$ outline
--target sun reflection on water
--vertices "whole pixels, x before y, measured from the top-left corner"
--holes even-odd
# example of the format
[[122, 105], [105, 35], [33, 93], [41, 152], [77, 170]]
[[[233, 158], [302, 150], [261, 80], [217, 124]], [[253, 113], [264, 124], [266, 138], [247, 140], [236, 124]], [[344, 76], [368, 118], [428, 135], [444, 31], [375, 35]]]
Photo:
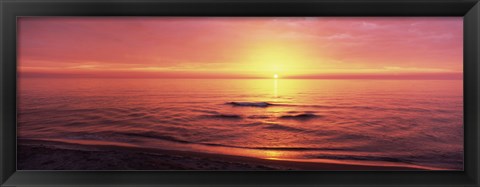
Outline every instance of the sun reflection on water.
[[274, 97], [277, 98], [278, 96], [278, 79], [274, 79], [273, 82], [274, 80]]
[[279, 151], [275, 151], [269, 150], [270, 151], [265, 151], [263, 152], [265, 156], [265, 159], [273, 160], [277, 160], [282, 158], [283, 154], [283, 153]]

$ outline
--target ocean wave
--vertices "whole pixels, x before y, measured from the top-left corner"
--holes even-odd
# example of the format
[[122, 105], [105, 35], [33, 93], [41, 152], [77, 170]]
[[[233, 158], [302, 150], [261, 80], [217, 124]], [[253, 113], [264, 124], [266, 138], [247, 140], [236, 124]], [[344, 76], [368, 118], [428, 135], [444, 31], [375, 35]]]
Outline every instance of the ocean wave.
[[227, 102], [226, 104], [234, 106], [249, 107], [268, 107], [274, 105], [274, 104], [266, 102]]
[[341, 160], [350, 160], [369, 161], [384, 161], [388, 162], [405, 163], [409, 163], [409, 160], [391, 157], [375, 156], [365, 156], [343, 155], [320, 155], [322, 156], [309, 157], [312, 158], [326, 159]]
[[128, 132], [123, 133], [119, 133], [119, 134], [127, 136], [141, 137], [148, 138], [156, 139], [160, 140], [173, 142], [185, 144], [193, 144], [209, 146], [221, 147], [238, 148], [242, 149], [261, 150], [266, 150], [287, 151], [340, 151], [345, 149], [339, 148], [332, 148], [310, 147], [266, 147], [258, 146], [260, 147], [250, 146], [242, 146], [228, 145], [216, 143], [200, 142], [189, 141], [178, 138], [171, 136], [160, 134], [152, 131], [148, 131], [146, 132], [138, 132], [126, 133]]
[[293, 127], [288, 126], [275, 123], [267, 122], [251, 122], [253, 123], [248, 123], [238, 124], [241, 126], [250, 126], [259, 127], [263, 129], [280, 131], [295, 132], [307, 132], [306, 129], [304, 129]]
[[192, 112], [206, 113], [209, 114], [218, 114], [219, 112], [213, 110], [201, 109], [191, 109]]
[[310, 113], [301, 113], [303, 114], [290, 115], [286, 115], [280, 116], [281, 119], [285, 119], [300, 120], [308, 120], [316, 118], [321, 117], [321, 116]]
[[274, 124], [270, 124], [268, 125], [263, 127], [264, 129], [275, 130], [285, 131], [292, 132], [299, 132], [304, 131], [306, 130], [298, 128], [286, 126], [284, 125]]
[[207, 118], [226, 119], [237, 120], [244, 118], [240, 115], [232, 114], [213, 114], [211, 115], [202, 115], [202, 117]]
[[[307, 158], [329, 159], [338, 160], [347, 160], [368, 161], [378, 161], [399, 163], [416, 164], [427, 166], [435, 166], [439, 167], [443, 166], [448, 168], [457, 169], [462, 169], [461, 165], [463, 164], [462, 157], [463, 159], [463, 155], [458, 153], [450, 154], [447, 153], [447, 155], [443, 154], [439, 155], [432, 154], [424, 155], [414, 155], [404, 156], [406, 155], [398, 156], [377, 156], [355, 155], [327, 155], [307, 156]], [[435, 162], [439, 160], [443, 161], [441, 163]]]
[[239, 124], [239, 126], [259, 126], [265, 124], [261, 122], [253, 122], [251, 123], [247, 123]]
[[179, 139], [172, 136], [164, 135], [158, 133], [156, 132], [149, 131], [145, 132], [131, 132], [116, 133], [121, 135], [138, 137], [151, 138], [157, 139], [174, 142], [181, 143], [194, 143], [189, 141]]
[[149, 114], [146, 113], [138, 112], [135, 113], [131, 113], [126, 116], [131, 117], [143, 117]]
[[272, 116], [264, 115], [252, 115], [247, 117], [250, 119], [267, 119], [271, 117]]
[[305, 104], [285, 103], [281, 103], [259, 102], [237, 102], [233, 101], [235, 102], [229, 102], [225, 103], [225, 104], [233, 106], [244, 107], [255, 107], [264, 108], [274, 106], [285, 107], [308, 108], [331, 109], [352, 109], [371, 110], [376, 111], [385, 110], [396, 111], [417, 112], [446, 112], [444, 111], [433, 111], [428, 109], [412, 107], [405, 108], [401, 107], [385, 107], [373, 106], [351, 105], [315, 105]]

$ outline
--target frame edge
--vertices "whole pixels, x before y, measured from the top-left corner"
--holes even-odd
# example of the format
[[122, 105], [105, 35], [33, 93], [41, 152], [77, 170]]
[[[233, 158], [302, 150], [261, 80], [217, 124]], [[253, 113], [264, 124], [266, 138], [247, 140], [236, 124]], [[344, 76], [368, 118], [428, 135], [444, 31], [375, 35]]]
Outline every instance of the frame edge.
[[[0, 42], [1, 40], [0, 51], [1, 62], [0, 71], [1, 72], [0, 79], [0, 109], [0, 133], [2, 137], [0, 140], [0, 186], [7, 185], [16, 185], [13, 181], [8, 179], [12, 176], [23, 173], [16, 172], [15, 163], [12, 163], [11, 153], [9, 153], [11, 142], [5, 140], [14, 134], [15, 129], [7, 128], [6, 124], [12, 120], [5, 114], [7, 113], [4, 101], [10, 103], [14, 102], [15, 96], [4, 94], [13, 86], [6, 81], [16, 76], [16, 72], [7, 72], [13, 67], [7, 66], [7, 62], [16, 59], [15, 53], [15, 47], [9, 46], [5, 40], [16, 40], [15, 33], [3, 32], [6, 27], [12, 26], [11, 17], [15, 17], [14, 12], [16, 11], [8, 10], [7, 4], [14, 4], [16, 2], [0, 0]], [[480, 101], [479, 88], [480, 78], [479, 74], [480, 70], [480, 17], [480, 3], [477, 2], [465, 15], [464, 22], [469, 24], [464, 24], [464, 38], [468, 35], [469, 41], [466, 40], [464, 45], [473, 48], [468, 51], [465, 48], [464, 57], [465, 61], [469, 60], [475, 63], [464, 69], [465, 74], [469, 72], [469, 75], [473, 76], [468, 85], [478, 85], [470, 90], [473, 93], [468, 94], [472, 97], [470, 101], [475, 101], [469, 106], [474, 107], [474, 111], [478, 113], [480, 105]], [[479, 186], [479, 172], [480, 164], [479, 159], [480, 147], [478, 146], [480, 131], [478, 114], [473, 114], [472, 119], [475, 123], [476, 127], [466, 129], [466, 138], [468, 133], [469, 140], [477, 141], [477, 144], [469, 144], [465, 143], [465, 147], [469, 146], [476, 151], [472, 154], [476, 157], [466, 155], [465, 158], [472, 162], [472, 166], [465, 166], [465, 172], [472, 181], [472, 186]], [[14, 84], [13, 88], [16, 88]]]
[[[480, 140], [479, 136], [480, 134], [479, 112], [480, 102], [479, 86], [480, 80], [480, 36], [480, 3], [478, 2], [464, 15], [464, 62], [469, 62], [464, 64], [464, 103], [465, 111], [471, 111], [470, 115], [465, 115], [465, 121], [464, 127], [465, 135], [465, 140], [469, 139], [464, 144], [464, 150], [470, 150], [468, 153], [464, 151], [464, 163], [472, 163], [465, 166], [465, 171], [468, 177], [473, 181], [476, 186], [480, 186], [479, 180], [480, 176], [479, 172], [480, 164], [480, 147], [478, 143]], [[467, 122], [473, 124], [469, 125], [465, 125]], [[469, 103], [465, 102], [469, 99]], [[470, 87], [465, 86], [470, 84]]]
[[[15, 65], [7, 62], [15, 61], [16, 57], [16, 36], [15, 38], [16, 32], [8, 28], [12, 26], [15, 27], [15, 15], [13, 10], [9, 8], [15, 3], [7, 0], [0, 0], [0, 39], [1, 43], [0, 48], [0, 96], [0, 155], [0, 186], [5, 185], [10, 177], [13, 176], [16, 171], [16, 157], [15, 153], [16, 148], [15, 141], [16, 131], [15, 126], [6, 124], [15, 124], [15, 109], [12, 110], [16, 105], [15, 95], [16, 91], [16, 84], [7, 80], [16, 79]], [[13, 42], [14, 46], [11, 45]]]

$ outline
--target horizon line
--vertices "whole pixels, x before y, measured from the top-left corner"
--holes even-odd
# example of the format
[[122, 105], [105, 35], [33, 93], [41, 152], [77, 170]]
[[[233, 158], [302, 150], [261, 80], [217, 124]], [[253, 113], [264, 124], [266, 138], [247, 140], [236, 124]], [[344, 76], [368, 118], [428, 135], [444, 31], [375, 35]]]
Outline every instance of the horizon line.
[[265, 76], [243, 75], [210, 74], [196, 75], [186, 75], [178, 74], [180, 75], [170, 74], [165, 75], [145, 74], [132, 74], [128, 75], [116, 74], [93, 74], [73, 73], [75, 74], [53, 73], [23, 72], [17, 72], [17, 79], [26, 78], [62, 78], [60, 79], [69, 78], [67, 79], [76, 78], [105, 79], [290, 79], [319, 80], [323, 79], [328, 80], [401, 80], [463, 80], [464, 76], [463, 72], [435, 73], [416, 73], [394, 74], [334, 74], [312, 75], [299, 75], [281, 76], [278, 78], [269, 77]]
[[463, 80], [463, 76], [462, 78], [347, 78], [349, 77], [341, 78], [259, 78], [251, 78], [233, 77], [229, 78], [223, 77], [216, 78], [210, 77], [203, 77], [205, 78], [197, 77], [17, 77], [17, 80], [22, 79], [175, 79], [186, 80], [190, 79], [190, 80], [194, 79], [203, 80], [249, 80], [247, 79], [254, 80], [262, 79], [269, 80]]

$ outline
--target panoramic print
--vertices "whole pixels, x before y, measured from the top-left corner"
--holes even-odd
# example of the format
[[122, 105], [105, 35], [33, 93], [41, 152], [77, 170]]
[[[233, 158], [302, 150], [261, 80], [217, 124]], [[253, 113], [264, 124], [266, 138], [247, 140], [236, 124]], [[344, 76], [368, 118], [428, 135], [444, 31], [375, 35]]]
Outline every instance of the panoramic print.
[[384, 17], [104, 17], [22, 17], [18, 19], [17, 82], [17, 169], [23, 170], [312, 170], [463, 170], [463, 21], [461, 17]]

